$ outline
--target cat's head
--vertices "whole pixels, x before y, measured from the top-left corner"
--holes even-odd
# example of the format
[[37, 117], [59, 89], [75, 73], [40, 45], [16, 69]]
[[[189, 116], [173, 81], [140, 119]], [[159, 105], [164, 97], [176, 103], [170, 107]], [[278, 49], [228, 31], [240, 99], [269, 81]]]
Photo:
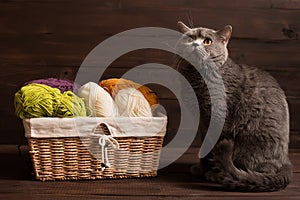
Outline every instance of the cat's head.
[[185, 35], [179, 41], [177, 46], [177, 50], [183, 55], [193, 59], [194, 61], [198, 62], [212, 61], [217, 67], [221, 67], [226, 61], [228, 57], [227, 45], [232, 33], [232, 26], [228, 25], [221, 29], [216, 31], [211, 29], [199, 27], [195, 28], [190, 28], [183, 23], [179, 21], [178, 24], [178, 30]]

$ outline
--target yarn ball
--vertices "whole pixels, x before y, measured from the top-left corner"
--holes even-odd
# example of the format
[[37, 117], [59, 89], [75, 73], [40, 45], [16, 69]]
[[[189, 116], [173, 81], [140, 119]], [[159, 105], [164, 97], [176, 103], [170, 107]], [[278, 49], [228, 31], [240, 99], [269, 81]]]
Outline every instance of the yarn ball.
[[78, 94], [78, 89], [79, 91], [80, 86], [72, 81], [63, 79], [51, 78], [47, 78], [45, 79], [39, 79], [30, 81], [26, 83], [25, 84], [25, 85], [33, 83], [35, 83], [47, 85], [54, 88], [58, 88], [61, 92], [62, 93], [66, 92], [67, 91], [71, 91], [75, 93], [76, 94]]
[[152, 117], [152, 113], [151, 108], [149, 103], [144, 96], [140, 91], [134, 88], [127, 88], [120, 90], [115, 96], [115, 103], [118, 109], [118, 112], [119, 116], [124, 117]]
[[92, 82], [90, 82], [80, 87], [78, 94], [80, 97], [84, 99], [85, 103], [89, 110], [91, 110], [91, 115], [95, 117], [112, 117], [117, 115], [116, 108], [113, 100], [109, 93], [97, 84]]
[[132, 81], [124, 79], [113, 78], [111, 79], [104, 80], [100, 82], [99, 81], [99, 85], [108, 91], [111, 95], [114, 98], [117, 93], [121, 90], [129, 87], [138, 89], [144, 96], [151, 106], [153, 106], [159, 104], [157, 95], [151, 89], [146, 86], [141, 85]]
[[80, 98], [70, 91], [65, 92], [62, 94], [59, 89], [50, 87], [46, 85], [33, 83], [22, 87], [15, 95], [14, 101], [15, 111], [17, 116], [22, 119], [28, 118], [49, 117], [67, 117], [82, 116], [86, 116], [86, 111], [84, 101]]

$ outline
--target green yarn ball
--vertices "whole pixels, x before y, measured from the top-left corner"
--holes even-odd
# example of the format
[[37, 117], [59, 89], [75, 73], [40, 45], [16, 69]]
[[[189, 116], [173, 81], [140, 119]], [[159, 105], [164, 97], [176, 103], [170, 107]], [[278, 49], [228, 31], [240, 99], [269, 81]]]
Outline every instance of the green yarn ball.
[[86, 111], [84, 101], [80, 98], [70, 91], [65, 92], [62, 94], [59, 89], [50, 87], [46, 85], [40, 84], [30, 84], [21, 88], [15, 95], [14, 101], [15, 111], [17, 116], [22, 119], [28, 118], [51, 117], [65, 117], [86, 116]]

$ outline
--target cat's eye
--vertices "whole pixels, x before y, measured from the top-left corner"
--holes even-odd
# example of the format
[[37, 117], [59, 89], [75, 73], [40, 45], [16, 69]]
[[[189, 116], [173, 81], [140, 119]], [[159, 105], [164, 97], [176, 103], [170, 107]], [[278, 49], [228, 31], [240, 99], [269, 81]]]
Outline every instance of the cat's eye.
[[203, 42], [203, 44], [207, 46], [212, 44], [212, 40], [209, 38], [205, 38]]

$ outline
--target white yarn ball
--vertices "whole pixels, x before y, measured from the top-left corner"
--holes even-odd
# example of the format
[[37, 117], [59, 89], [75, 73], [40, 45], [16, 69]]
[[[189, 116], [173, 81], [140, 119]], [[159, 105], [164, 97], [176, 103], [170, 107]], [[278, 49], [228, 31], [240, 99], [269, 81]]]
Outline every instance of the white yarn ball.
[[134, 88], [126, 88], [121, 90], [116, 94], [115, 99], [115, 104], [118, 110], [119, 116], [126, 117], [152, 117], [152, 113], [151, 108], [149, 103], [141, 92]]
[[112, 98], [108, 92], [107, 92], [101, 87], [98, 84], [91, 82], [84, 84], [79, 90], [78, 95], [79, 96], [84, 99], [86, 105], [90, 108], [92, 116], [97, 117], [113, 117], [117, 115], [117, 111]]

